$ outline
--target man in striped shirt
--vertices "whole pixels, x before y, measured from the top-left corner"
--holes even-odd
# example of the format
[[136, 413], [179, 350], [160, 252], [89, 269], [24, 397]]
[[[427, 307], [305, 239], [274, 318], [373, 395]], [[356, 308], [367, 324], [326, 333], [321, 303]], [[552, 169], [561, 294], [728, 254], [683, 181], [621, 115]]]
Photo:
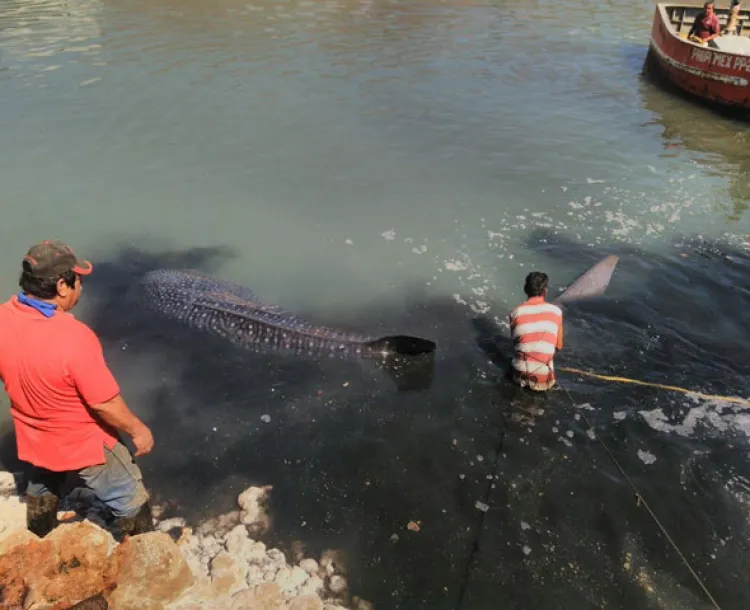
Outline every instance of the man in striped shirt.
[[563, 322], [561, 308], [545, 301], [548, 291], [548, 276], [544, 273], [535, 271], [528, 274], [525, 281], [524, 291], [529, 298], [511, 311], [509, 319], [514, 348], [514, 356], [512, 361], [511, 370], [513, 380], [522, 387], [537, 391], [547, 391], [555, 385], [554, 365], [553, 360], [556, 351], [563, 348]]

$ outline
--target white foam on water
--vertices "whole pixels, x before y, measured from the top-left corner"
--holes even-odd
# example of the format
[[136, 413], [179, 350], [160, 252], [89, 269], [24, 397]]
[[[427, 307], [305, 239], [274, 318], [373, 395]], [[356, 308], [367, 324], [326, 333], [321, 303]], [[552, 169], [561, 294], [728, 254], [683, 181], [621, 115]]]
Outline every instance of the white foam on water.
[[687, 406], [682, 417], [668, 416], [662, 409], [644, 410], [637, 411], [647, 424], [656, 430], [666, 433], [674, 433], [686, 437], [691, 437], [701, 432], [726, 433], [740, 433], [750, 438], [750, 410], [734, 403], [718, 400], [704, 400], [690, 393], [688, 397], [694, 406]]
[[650, 452], [639, 449], [637, 453], [639, 458], [646, 464], [653, 464], [656, 460], [656, 456]]
[[[661, 193], [637, 192], [601, 179], [587, 178], [584, 184], [598, 190], [585, 193], [578, 192], [572, 199], [562, 200], [560, 205], [542, 209], [525, 208], [521, 211], [511, 211], [513, 206], [498, 210], [491, 220], [481, 216], [472, 228], [466, 219], [456, 220], [456, 235], [442, 239], [430, 249], [432, 256], [424, 258], [435, 262], [433, 278], [425, 284], [453, 296], [454, 300], [475, 313], [488, 314], [501, 304], [504, 309], [493, 316], [496, 322], [507, 329], [505, 308], [514, 304], [509, 302], [507, 280], [509, 274], [523, 278], [524, 269], [539, 265], [538, 258], [523, 242], [524, 237], [536, 230], [542, 229], [577, 239], [584, 248], [619, 241], [632, 245], [661, 241], [670, 232], [677, 234], [676, 223], [684, 224], [687, 217], [702, 217], [715, 211], [715, 201], [696, 190], [696, 184], [688, 175], [673, 174], [670, 180], [671, 190], [667, 198]], [[430, 235], [405, 238], [404, 244], [424, 244], [408, 246], [404, 254], [423, 255], [427, 253], [426, 243]], [[380, 234], [388, 241], [394, 241], [397, 227]], [[516, 298], [524, 298], [517, 285], [510, 289]], [[562, 192], [568, 191], [572, 185], [559, 185]], [[734, 241], [745, 243], [738, 234]], [[623, 176], [623, 184], [627, 184], [627, 176]], [[487, 242], [481, 245], [482, 234]]]
[[444, 269], [451, 271], [461, 271], [466, 270], [469, 268], [466, 263], [460, 261], [452, 260], [445, 260], [444, 263]]

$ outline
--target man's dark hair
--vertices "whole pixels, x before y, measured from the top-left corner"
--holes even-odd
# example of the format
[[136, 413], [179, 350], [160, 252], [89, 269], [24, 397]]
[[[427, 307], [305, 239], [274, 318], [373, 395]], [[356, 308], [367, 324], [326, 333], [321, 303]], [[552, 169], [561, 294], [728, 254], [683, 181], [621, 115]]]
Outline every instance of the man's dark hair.
[[528, 274], [525, 281], [524, 291], [529, 298], [534, 297], [543, 296], [545, 289], [548, 287], [549, 279], [546, 273], [535, 271]]
[[57, 296], [57, 282], [62, 278], [67, 286], [74, 288], [77, 274], [73, 270], [67, 271], [56, 277], [51, 278], [35, 276], [31, 271], [24, 268], [19, 279], [19, 285], [24, 292], [30, 296], [42, 299], [52, 299]]

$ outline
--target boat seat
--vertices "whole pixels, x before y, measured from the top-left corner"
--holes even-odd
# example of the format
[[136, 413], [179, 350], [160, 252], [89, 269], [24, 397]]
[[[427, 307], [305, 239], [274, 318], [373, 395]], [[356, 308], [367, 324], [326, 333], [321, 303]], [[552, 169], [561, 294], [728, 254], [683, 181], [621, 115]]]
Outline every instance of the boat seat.
[[726, 52], [744, 55], [750, 55], [750, 39], [746, 36], [733, 36], [720, 36], [714, 40], [719, 50]]

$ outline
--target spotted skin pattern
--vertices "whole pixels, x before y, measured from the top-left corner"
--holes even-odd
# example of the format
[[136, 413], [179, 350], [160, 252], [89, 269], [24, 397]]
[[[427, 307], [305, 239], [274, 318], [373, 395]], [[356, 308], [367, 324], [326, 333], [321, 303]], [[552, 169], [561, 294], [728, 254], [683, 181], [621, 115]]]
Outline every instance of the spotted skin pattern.
[[377, 338], [345, 332], [310, 323], [275, 305], [261, 302], [249, 288], [192, 270], [156, 270], [146, 274], [142, 281], [144, 301], [147, 306], [159, 313], [196, 329], [219, 336], [242, 348], [290, 351], [300, 355], [321, 355], [369, 358], [383, 356], [396, 338], [429, 345], [421, 351], [431, 351], [428, 341], [405, 337], [389, 338]]

